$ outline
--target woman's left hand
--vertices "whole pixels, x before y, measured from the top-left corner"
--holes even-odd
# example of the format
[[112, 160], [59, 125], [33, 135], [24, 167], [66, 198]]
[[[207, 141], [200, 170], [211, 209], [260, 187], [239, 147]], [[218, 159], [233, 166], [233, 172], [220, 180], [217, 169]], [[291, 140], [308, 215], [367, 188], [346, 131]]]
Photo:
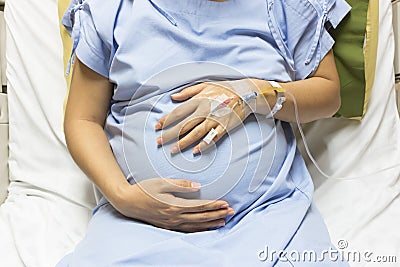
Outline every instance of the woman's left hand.
[[241, 124], [248, 115], [253, 112], [252, 108], [244, 102], [234, 88], [246, 86], [251, 93], [251, 83], [247, 79], [234, 81], [224, 82], [207, 82], [188, 87], [184, 89], [180, 92], [171, 96], [173, 100], [181, 101], [192, 98], [180, 105], [168, 114], [159, 120], [155, 127], [158, 130], [164, 129], [180, 120], [181, 121], [161, 134], [157, 139], [157, 143], [160, 145], [167, 143], [186, 133], [177, 143], [171, 146], [171, 153], [175, 154], [197, 141], [206, 136], [201, 142], [193, 148], [193, 155], [203, 151], [211, 146], [212, 142], [218, 141], [225, 133]]

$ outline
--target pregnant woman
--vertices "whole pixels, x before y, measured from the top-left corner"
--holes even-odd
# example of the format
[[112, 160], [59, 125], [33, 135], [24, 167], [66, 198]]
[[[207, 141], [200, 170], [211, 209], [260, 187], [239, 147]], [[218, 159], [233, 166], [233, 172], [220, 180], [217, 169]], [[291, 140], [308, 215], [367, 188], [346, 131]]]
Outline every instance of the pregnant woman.
[[75, 161], [97, 186], [104, 196], [95, 210], [86, 235], [73, 252], [62, 259], [59, 266], [347, 266], [332, 245], [322, 218], [312, 203], [313, 183], [296, 145], [289, 122], [296, 122], [296, 104], [301, 123], [332, 116], [340, 105], [339, 81], [331, 49], [334, 43], [327, 29], [338, 25], [350, 9], [344, 0], [232, 0], [222, 1], [200, 0], [118, 0], [109, 1], [91, 0], [74, 0], [62, 21], [72, 34], [76, 58], [65, 118], [65, 131], [68, 147]]

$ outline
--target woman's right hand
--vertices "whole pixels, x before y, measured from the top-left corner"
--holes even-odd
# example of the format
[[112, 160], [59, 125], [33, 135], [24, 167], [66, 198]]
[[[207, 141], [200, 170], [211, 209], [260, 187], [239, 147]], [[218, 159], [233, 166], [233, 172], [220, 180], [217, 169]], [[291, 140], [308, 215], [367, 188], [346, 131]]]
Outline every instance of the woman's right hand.
[[186, 199], [174, 196], [174, 193], [185, 193], [195, 192], [200, 190], [200, 185], [187, 180], [177, 180], [165, 178], [154, 178], [142, 181], [134, 185], [127, 183], [120, 188], [113, 199], [109, 199], [115, 208], [125, 216], [146, 222], [155, 226], [166, 229], [184, 232], [196, 232], [208, 230], [217, 227], [224, 226], [225, 222], [224, 218], [234, 213], [234, 211], [225, 200], [208, 200]]

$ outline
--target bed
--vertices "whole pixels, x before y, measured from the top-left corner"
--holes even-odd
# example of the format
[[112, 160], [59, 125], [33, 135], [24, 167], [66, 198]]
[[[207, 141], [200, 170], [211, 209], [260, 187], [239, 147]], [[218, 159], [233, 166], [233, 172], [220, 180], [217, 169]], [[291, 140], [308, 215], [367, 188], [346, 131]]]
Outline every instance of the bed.
[[[33, 1], [21, 0], [6, 2], [6, 35], [7, 89], [0, 96], [0, 203], [0, 266], [22, 266], [37, 267], [54, 266], [61, 257], [70, 251], [83, 236], [93, 208], [96, 204], [95, 190], [90, 182], [74, 163], [67, 150], [62, 130], [63, 106], [66, 90], [66, 83], [63, 75], [62, 46], [58, 27], [57, 0], [43, 0], [39, 6]], [[396, 55], [392, 23], [392, 5], [400, 5], [398, 1], [380, 0], [378, 54], [375, 80], [367, 112], [361, 121], [335, 118], [302, 125], [312, 154], [324, 171], [335, 178], [326, 179], [315, 167], [306, 155], [303, 143], [299, 138], [299, 146], [304, 155], [316, 186], [315, 201], [327, 223], [333, 242], [345, 251], [354, 252], [372, 252], [374, 256], [389, 256], [385, 259], [398, 262], [387, 262], [384, 266], [398, 266], [400, 261], [400, 232], [396, 230], [400, 222], [400, 167], [395, 165], [400, 163], [400, 122], [396, 103], [393, 59], [400, 57], [398, 50]], [[382, 266], [381, 262], [354, 260], [350, 266]]]

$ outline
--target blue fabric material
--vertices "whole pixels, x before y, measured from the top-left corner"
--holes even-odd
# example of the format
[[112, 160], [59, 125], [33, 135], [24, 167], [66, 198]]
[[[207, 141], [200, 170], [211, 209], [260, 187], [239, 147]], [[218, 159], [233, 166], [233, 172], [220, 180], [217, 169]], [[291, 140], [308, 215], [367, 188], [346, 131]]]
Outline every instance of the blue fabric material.
[[189, 198], [227, 200], [237, 213], [227, 218], [226, 227], [199, 233], [186, 234], [157, 228], [122, 216], [104, 198], [96, 209], [86, 236], [73, 253], [64, 258], [57, 266], [303, 266], [347, 266], [345, 262], [326, 260], [321, 262], [262, 261], [258, 257], [258, 252], [268, 246], [268, 250], [314, 250], [319, 253], [332, 247], [328, 233], [321, 217], [312, 204], [313, 183], [299, 152], [289, 124], [253, 114], [243, 124], [217, 142], [216, 146], [199, 156], [193, 156], [190, 148], [174, 156], [169, 153], [170, 144], [158, 148], [155, 141], [160, 133], [154, 131], [155, 122], [180, 104], [172, 101], [169, 96], [187, 86], [204, 81], [230, 80], [248, 77], [286, 82], [306, 78], [313, 74], [320, 61], [331, 48], [334, 42], [325, 29], [326, 22], [335, 27], [349, 10], [349, 6], [342, 0], [264, 0], [215, 2], [203, 0], [129, 0], [111, 1], [89, 0], [83, 2], [75, 0], [62, 21], [72, 33], [76, 55], [83, 63], [116, 84], [105, 129], [117, 161], [130, 183], [154, 177], [164, 177], [193, 180], [202, 184], [200, 192], [183, 196]]

